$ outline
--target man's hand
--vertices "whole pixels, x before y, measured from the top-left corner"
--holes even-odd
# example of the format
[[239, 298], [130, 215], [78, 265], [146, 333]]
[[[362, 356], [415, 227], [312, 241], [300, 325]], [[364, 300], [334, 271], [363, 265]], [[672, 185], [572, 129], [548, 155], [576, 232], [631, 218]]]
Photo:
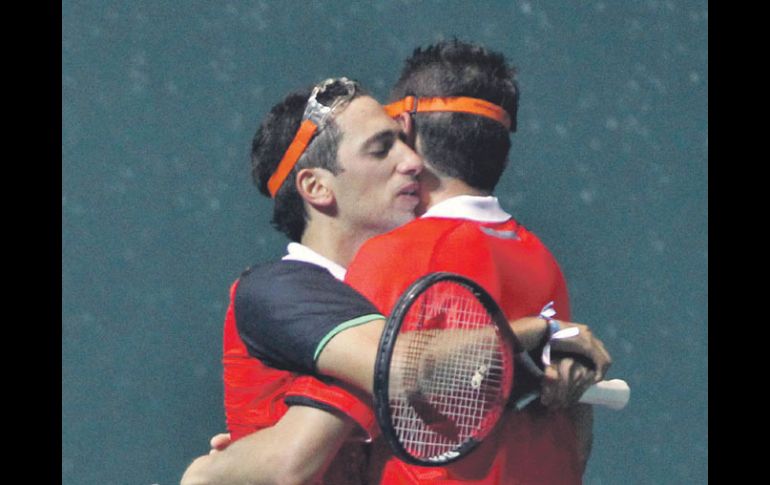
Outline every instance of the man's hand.
[[564, 338], [551, 339], [550, 344], [552, 354], [562, 354], [562, 358], [553, 358], [550, 364], [546, 366], [541, 386], [541, 403], [553, 409], [563, 409], [577, 403], [585, 391], [592, 385], [603, 379], [612, 362], [609, 354], [600, 340], [594, 336], [589, 327], [583, 324], [559, 321], [562, 330], [575, 327], [578, 331], [576, 335]]
[[213, 454], [223, 450], [229, 446], [231, 442], [231, 435], [228, 433], [221, 433], [212, 437], [210, 441], [211, 450], [210, 450], [209, 454]]
[[578, 402], [585, 390], [596, 382], [596, 372], [581, 362], [569, 357], [565, 357], [557, 360], [545, 368], [545, 373], [541, 382], [541, 404], [554, 409], [564, 409]]
[[562, 331], [571, 328], [577, 328], [578, 331], [576, 335], [570, 337], [553, 339], [550, 342], [552, 353], [572, 354], [583, 357], [593, 363], [594, 367], [594, 383], [601, 381], [604, 377], [612, 362], [610, 355], [606, 350], [601, 340], [595, 337], [590, 329], [587, 325], [570, 322], [558, 321]]

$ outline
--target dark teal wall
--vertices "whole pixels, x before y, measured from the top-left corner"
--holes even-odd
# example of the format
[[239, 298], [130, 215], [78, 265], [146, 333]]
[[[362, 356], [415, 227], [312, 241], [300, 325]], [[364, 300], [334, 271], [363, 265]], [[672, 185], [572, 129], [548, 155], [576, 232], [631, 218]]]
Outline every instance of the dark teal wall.
[[334, 75], [355, 76], [383, 98], [413, 47], [454, 35], [502, 50], [519, 69], [522, 91], [519, 132], [514, 135], [510, 166], [497, 192], [504, 206], [550, 245], [568, 278], [575, 320], [592, 324], [616, 360], [610, 375], [627, 378], [633, 389], [631, 405], [620, 413], [597, 410], [595, 445], [586, 484], [706, 484], [708, 451], [707, 208], [708, 9], [706, 1], [603, 1], [565, 2], [505, 1], [265, 1], [123, 2], [63, 1], [62, 35], [62, 260], [62, 476], [64, 484], [174, 484], [192, 458], [207, 451], [208, 437], [224, 429], [220, 359], [221, 331], [229, 284], [249, 263], [281, 255], [286, 241], [269, 228], [269, 204], [250, 186], [248, 156], [251, 135], [267, 109], [291, 89]]

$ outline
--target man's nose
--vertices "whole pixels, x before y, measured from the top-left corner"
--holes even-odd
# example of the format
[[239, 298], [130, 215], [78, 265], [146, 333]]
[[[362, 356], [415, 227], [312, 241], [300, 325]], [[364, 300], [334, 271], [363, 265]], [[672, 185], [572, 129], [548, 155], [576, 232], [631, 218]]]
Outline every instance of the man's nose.
[[398, 167], [399, 172], [417, 175], [424, 169], [424, 163], [421, 157], [405, 144], [402, 143], [402, 149], [406, 152], [403, 159]]

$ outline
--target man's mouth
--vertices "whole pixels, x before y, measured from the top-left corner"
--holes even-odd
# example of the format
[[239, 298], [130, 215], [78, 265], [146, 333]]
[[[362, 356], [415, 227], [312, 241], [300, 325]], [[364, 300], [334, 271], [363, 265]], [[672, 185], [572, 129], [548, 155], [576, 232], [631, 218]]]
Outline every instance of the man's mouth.
[[399, 190], [398, 195], [404, 195], [417, 197], [419, 194], [419, 184], [416, 182], [407, 185], [403, 187]]

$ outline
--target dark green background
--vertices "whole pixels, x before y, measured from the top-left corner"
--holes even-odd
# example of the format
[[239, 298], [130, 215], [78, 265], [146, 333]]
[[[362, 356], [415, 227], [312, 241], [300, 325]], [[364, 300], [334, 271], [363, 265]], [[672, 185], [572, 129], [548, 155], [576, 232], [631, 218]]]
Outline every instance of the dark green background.
[[706, 1], [436, 1], [108, 1], [63, 1], [62, 20], [62, 476], [64, 484], [175, 484], [192, 458], [207, 451], [209, 436], [224, 429], [220, 357], [222, 324], [230, 282], [249, 264], [281, 255], [286, 241], [269, 226], [269, 204], [250, 185], [248, 155], [251, 136], [266, 110], [291, 89], [334, 75], [355, 76], [383, 99], [412, 48], [454, 35], [502, 51], [519, 69], [522, 92], [519, 132], [514, 135], [510, 167], [496, 192], [505, 207], [550, 245], [568, 278], [575, 320], [591, 324], [615, 357], [611, 377], [625, 377], [633, 388], [631, 404], [623, 412], [596, 411], [595, 447], [586, 478], [586, 484], [706, 484], [708, 455], [707, 206], [708, 10]]

